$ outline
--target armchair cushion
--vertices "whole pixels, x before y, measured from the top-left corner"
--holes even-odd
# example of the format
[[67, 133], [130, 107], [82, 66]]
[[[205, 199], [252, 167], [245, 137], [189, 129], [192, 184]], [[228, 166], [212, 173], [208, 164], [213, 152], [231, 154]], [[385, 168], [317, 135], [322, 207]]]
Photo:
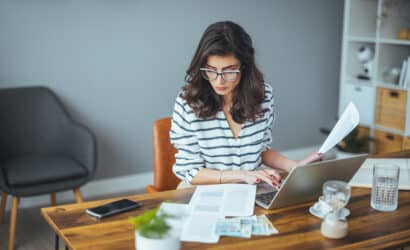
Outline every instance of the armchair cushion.
[[81, 165], [81, 164], [70, 158], [62, 155], [27, 155], [9, 159], [3, 162], [2, 167], [7, 182], [10, 187], [19, 187], [53, 182], [77, 178], [87, 176], [88, 172], [87, 168]]

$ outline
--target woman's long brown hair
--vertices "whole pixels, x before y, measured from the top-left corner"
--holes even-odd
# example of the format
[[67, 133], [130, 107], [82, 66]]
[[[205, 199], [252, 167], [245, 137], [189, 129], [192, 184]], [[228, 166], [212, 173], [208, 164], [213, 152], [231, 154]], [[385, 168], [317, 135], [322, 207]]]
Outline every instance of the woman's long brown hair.
[[234, 121], [241, 124], [249, 120], [254, 121], [258, 117], [262, 116], [265, 111], [261, 106], [265, 96], [264, 83], [263, 75], [255, 64], [255, 53], [250, 36], [246, 32], [241, 26], [230, 21], [225, 21], [212, 24], [205, 30], [191, 63], [186, 73], [186, 84], [183, 88], [182, 96], [192, 108], [194, 112], [199, 118], [208, 119], [214, 117], [218, 111], [222, 110], [223, 104], [223, 97], [215, 93], [209, 82], [202, 77], [199, 69], [205, 65], [209, 56], [216, 55], [220, 56], [233, 55], [241, 62], [241, 79], [233, 94], [233, 105], [230, 112]]

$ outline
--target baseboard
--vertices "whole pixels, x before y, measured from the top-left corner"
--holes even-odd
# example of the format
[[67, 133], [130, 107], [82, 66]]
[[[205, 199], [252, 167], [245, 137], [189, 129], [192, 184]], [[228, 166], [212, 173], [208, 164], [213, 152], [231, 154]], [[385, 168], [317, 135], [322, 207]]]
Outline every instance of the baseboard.
[[[86, 200], [101, 199], [107, 197], [111, 197], [116, 194], [123, 194], [125, 193], [136, 194], [145, 192], [145, 187], [150, 184], [152, 184], [153, 178], [153, 172], [146, 172], [128, 176], [124, 176], [92, 181], [80, 188], [85, 201]], [[40, 196], [21, 198], [19, 208], [36, 207], [50, 206], [50, 195], [42, 195]], [[286, 150], [281, 151], [282, 154], [292, 159], [301, 159], [305, 156], [319, 149], [319, 146], [312, 146]], [[65, 191], [57, 194], [57, 204], [65, 204], [74, 202], [74, 196], [72, 191]], [[11, 200], [9, 196], [7, 204], [6, 210], [10, 209]]]

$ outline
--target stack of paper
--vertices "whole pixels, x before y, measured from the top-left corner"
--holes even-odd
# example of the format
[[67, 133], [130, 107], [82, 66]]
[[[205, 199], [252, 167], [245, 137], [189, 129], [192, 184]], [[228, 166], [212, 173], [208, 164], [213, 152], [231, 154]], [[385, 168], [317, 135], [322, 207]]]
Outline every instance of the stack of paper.
[[187, 241], [211, 243], [215, 243], [219, 241], [219, 236], [216, 232], [216, 225], [218, 220], [222, 219], [226, 216], [248, 216], [253, 215], [256, 191], [256, 185], [238, 184], [223, 184], [221, 185], [206, 185], [197, 187], [191, 200], [189, 205], [191, 211], [182, 231], [181, 236], [181, 241]]
[[391, 164], [397, 165], [400, 167], [399, 180], [399, 189], [404, 190], [410, 190], [410, 159], [398, 158], [368, 158], [362, 165], [350, 181], [349, 183], [351, 186], [366, 187], [372, 188], [373, 167], [376, 163]]

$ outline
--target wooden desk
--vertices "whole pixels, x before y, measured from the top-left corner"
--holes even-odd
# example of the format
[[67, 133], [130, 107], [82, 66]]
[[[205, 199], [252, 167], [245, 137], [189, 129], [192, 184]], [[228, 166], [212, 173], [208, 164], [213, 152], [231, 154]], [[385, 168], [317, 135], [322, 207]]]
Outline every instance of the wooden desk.
[[[221, 237], [218, 244], [182, 243], [182, 249], [258, 249], [326, 249], [330, 248], [345, 249], [354, 249], [397, 248], [410, 245], [410, 191], [399, 191], [399, 205], [397, 211], [384, 213], [371, 209], [370, 204], [370, 189], [362, 188], [352, 188], [352, 197], [348, 205], [352, 215], [348, 216], [349, 226], [349, 234], [345, 239], [337, 240], [332, 240], [322, 237], [320, 233], [321, 220], [309, 214], [308, 209], [314, 202], [301, 204], [294, 206], [270, 211], [256, 207], [255, 214], [266, 214], [278, 230], [280, 234], [269, 236], [254, 236], [250, 239], [245, 239]], [[190, 189], [138, 195], [62, 206], [45, 208], [41, 209], [42, 215], [59, 237], [63, 239], [66, 245], [72, 249], [103, 250], [134, 249], [134, 231], [128, 221], [128, 217], [137, 215], [148, 209], [159, 206], [162, 201], [173, 201], [188, 203], [194, 190]], [[142, 210], [135, 210], [99, 221], [92, 218], [85, 214], [85, 209], [116, 200], [122, 198], [128, 198], [136, 201], [140, 201], [144, 204]], [[410, 150], [397, 152], [380, 155], [373, 155], [370, 157], [394, 157], [401, 158], [410, 157]]]
[[[312, 203], [306, 203], [286, 208], [269, 211], [256, 207], [255, 214], [266, 214], [279, 231], [279, 235], [267, 236], [254, 236], [250, 239], [244, 239], [225, 237], [221, 237], [218, 244], [182, 243], [182, 249], [279, 249], [287, 248], [296, 249], [324, 249], [331, 248], [344, 249], [383, 248], [402, 247], [410, 244], [410, 191], [400, 191], [398, 211], [390, 212], [379, 212], [370, 208], [370, 189], [360, 188], [353, 188], [351, 201], [348, 206], [352, 214], [348, 217], [349, 225], [349, 235], [343, 240], [332, 240], [322, 237], [320, 233], [320, 226], [321, 220], [309, 214], [308, 209]], [[42, 215], [54, 230], [64, 241], [70, 249], [96, 249], [101, 250], [134, 249], [134, 232], [127, 220], [128, 217], [140, 214], [143, 210], [157, 207], [162, 201], [169, 200], [188, 203], [194, 189], [190, 189], [138, 195], [127, 197], [133, 200], [143, 202], [143, 209], [132, 211], [99, 221], [92, 218], [85, 214], [84, 209], [112, 201], [120, 198], [88, 202], [77, 204], [46, 208], [41, 209]]]

